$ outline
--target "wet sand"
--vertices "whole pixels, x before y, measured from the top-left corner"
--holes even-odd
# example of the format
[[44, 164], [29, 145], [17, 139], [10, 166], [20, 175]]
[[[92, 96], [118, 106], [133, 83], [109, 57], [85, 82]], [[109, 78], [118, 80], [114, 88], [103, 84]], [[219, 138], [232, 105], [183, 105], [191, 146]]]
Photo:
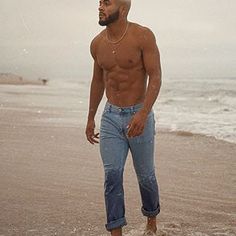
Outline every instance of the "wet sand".
[[[105, 217], [103, 194], [103, 171], [98, 148], [87, 143], [84, 134], [84, 126], [75, 118], [80, 116], [80, 112], [68, 112], [67, 108], [53, 109], [36, 103], [35, 94], [29, 94], [27, 99], [31, 98], [34, 102], [29, 107], [19, 102], [20, 92], [15, 88], [9, 88], [8, 94], [6, 87], [0, 91], [0, 187], [0, 236], [32, 236], [43, 235], [47, 236], [56, 235], [65, 236], [69, 235], [88, 236], [108, 235], [104, 229]], [[193, 235], [200, 236], [213, 235], [236, 235], [236, 145], [200, 135], [193, 135], [183, 132], [176, 133], [164, 132], [158, 132], [156, 139], [156, 170], [160, 189], [161, 213], [158, 217], [159, 227], [158, 235]], [[124, 235], [141, 235], [145, 220], [140, 211], [140, 197], [136, 179], [132, 164], [131, 156], [129, 156], [126, 167], [125, 174], [126, 213], [128, 224], [124, 229]], [[73, 121], [66, 119], [71, 116]], [[64, 118], [58, 122], [58, 117]], [[18, 91], [17, 97], [13, 92]], [[7, 101], [2, 98], [8, 96]], [[40, 98], [39, 92], [36, 99]]]

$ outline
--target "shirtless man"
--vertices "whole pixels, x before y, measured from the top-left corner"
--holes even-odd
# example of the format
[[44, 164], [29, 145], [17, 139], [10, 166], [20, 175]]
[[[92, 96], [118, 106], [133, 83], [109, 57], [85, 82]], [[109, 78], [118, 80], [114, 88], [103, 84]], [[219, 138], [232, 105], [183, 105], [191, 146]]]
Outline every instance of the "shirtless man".
[[[87, 139], [91, 144], [100, 143], [100, 151], [104, 167], [105, 175], [105, 201], [107, 217], [106, 229], [114, 236], [118, 236], [122, 235], [122, 227], [126, 225], [125, 212], [123, 182], [123, 172], [128, 151], [131, 151], [134, 167], [136, 172], [139, 185], [142, 202], [142, 214], [147, 217], [147, 225], [144, 235], [155, 235], [157, 230], [156, 221], [156, 217], [160, 211], [158, 185], [156, 180], [154, 162], [154, 146], [155, 124], [152, 107], [158, 95], [161, 85], [161, 72], [160, 57], [154, 34], [147, 28], [128, 21], [127, 17], [131, 4], [131, 0], [101, 0], [99, 3], [99, 24], [107, 27], [101, 33], [94, 38], [91, 44], [91, 53], [94, 60], [94, 68], [90, 91], [90, 98], [89, 111], [86, 132]], [[95, 123], [94, 118], [105, 90], [107, 101], [101, 120], [100, 137], [98, 133], [95, 133]]]

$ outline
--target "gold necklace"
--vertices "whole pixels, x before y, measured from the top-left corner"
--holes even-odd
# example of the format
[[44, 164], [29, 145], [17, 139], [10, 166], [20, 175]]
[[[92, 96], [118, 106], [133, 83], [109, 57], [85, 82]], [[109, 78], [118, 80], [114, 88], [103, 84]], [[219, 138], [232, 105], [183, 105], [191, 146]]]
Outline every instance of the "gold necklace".
[[[113, 41], [109, 39], [107, 31], [106, 32], [106, 38], [109, 43], [113, 44], [117, 44], [122, 41], [122, 40], [125, 36], [128, 30], [129, 24], [130, 23], [127, 23], [126, 28], [120, 39], [116, 40], [118, 41]], [[119, 45], [114, 49], [112, 49], [112, 53], [115, 54], [116, 54], [116, 51], [119, 46]]]

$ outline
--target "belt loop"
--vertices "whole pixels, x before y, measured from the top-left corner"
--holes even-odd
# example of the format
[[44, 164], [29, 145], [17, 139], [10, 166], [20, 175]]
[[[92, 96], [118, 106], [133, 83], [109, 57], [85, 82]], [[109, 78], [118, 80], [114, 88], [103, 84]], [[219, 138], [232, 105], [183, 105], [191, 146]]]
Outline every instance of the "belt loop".
[[134, 113], [134, 106], [132, 106], [131, 109], [131, 113]]
[[110, 103], [109, 108], [109, 113], [111, 113], [111, 109], [112, 105]]

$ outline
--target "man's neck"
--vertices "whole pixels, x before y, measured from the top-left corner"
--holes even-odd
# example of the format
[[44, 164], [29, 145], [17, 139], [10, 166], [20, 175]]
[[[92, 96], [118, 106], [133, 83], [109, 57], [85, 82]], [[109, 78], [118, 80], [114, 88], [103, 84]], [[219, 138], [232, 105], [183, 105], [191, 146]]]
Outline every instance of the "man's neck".
[[123, 19], [121, 20], [117, 20], [117, 21], [110, 24], [106, 27], [107, 33], [109, 37], [110, 40], [114, 41], [120, 38], [125, 31], [128, 23], [127, 19]]

